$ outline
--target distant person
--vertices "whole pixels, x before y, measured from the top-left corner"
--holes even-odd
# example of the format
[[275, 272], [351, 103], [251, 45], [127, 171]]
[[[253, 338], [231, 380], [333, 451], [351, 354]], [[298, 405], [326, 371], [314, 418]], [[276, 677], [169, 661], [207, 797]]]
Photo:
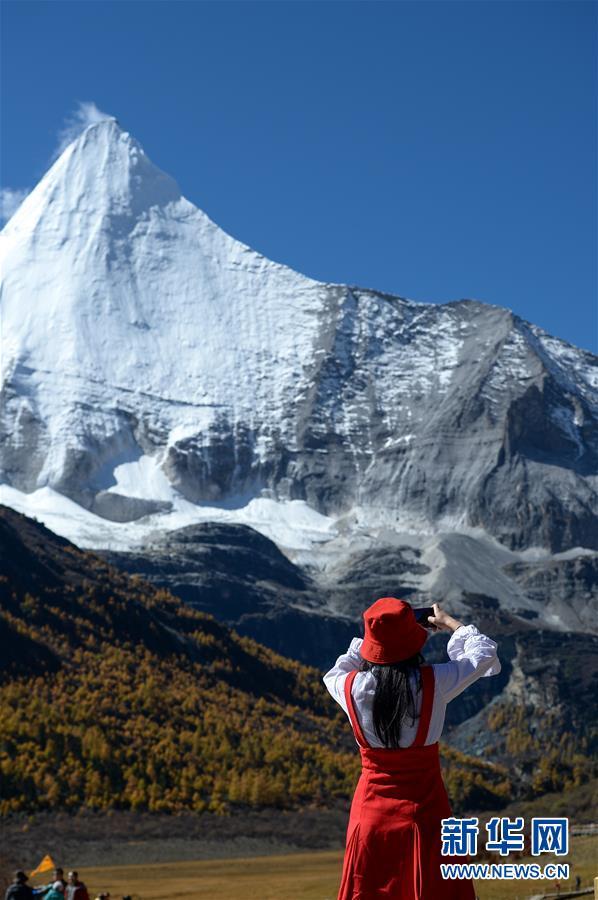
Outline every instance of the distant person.
[[[441, 819], [451, 817], [451, 807], [441, 773], [438, 741], [442, 731], [447, 703], [481, 677], [497, 674], [501, 669], [496, 643], [471, 624], [465, 625], [435, 604], [419, 623], [410, 604], [394, 597], [380, 598], [364, 612], [365, 638], [354, 637], [349, 647], [323, 679], [328, 690], [349, 717], [361, 754], [362, 772], [352, 800], [338, 900], [351, 900], [358, 897], [387, 897], [396, 900], [475, 900], [474, 885], [472, 879], [442, 879], [440, 862], [467, 862], [467, 858], [442, 854]], [[452, 634], [447, 646], [448, 662], [428, 666], [420, 653], [432, 627]]]
[[7, 889], [5, 895], [5, 900], [31, 900], [34, 896], [32, 888], [26, 883], [28, 881], [28, 877], [25, 872], [21, 870], [17, 870], [14, 874], [14, 879], [12, 884]]
[[43, 895], [44, 900], [65, 900], [65, 883], [60, 880], [56, 880]]
[[53, 879], [49, 884], [37, 889], [35, 893], [37, 894], [42, 893], [44, 897], [44, 900], [50, 896], [52, 891], [57, 891], [61, 892], [60, 895], [64, 900], [67, 884], [63, 877], [64, 873], [63, 868], [59, 867], [55, 867], [53, 875]]
[[580, 890], [581, 886], [581, 878], [578, 873], [575, 879], [575, 890]]
[[67, 884], [64, 878], [64, 872], [61, 867], [57, 867], [54, 871], [54, 886], [58, 882], [62, 884], [63, 894], [66, 890]]
[[68, 873], [68, 880], [66, 890], [66, 900], [89, 900], [89, 895], [85, 884], [79, 880], [77, 871], [72, 871]]

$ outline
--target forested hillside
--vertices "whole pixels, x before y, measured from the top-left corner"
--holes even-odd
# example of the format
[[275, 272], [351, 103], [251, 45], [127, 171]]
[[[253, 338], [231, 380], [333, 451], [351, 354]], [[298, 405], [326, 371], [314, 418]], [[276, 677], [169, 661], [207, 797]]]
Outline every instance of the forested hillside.
[[[327, 805], [337, 798], [350, 798], [359, 769], [359, 753], [345, 716], [327, 694], [318, 670], [287, 659], [217, 622], [212, 616], [191, 609], [166, 592], [116, 570], [97, 557], [54, 535], [39, 523], [0, 506], [0, 623], [2, 646], [0, 697], [0, 813], [47, 809], [134, 809], [173, 812], [185, 809], [226, 814], [237, 807]], [[448, 749], [443, 751], [447, 784], [457, 807], [501, 805], [513, 789], [506, 770]]]

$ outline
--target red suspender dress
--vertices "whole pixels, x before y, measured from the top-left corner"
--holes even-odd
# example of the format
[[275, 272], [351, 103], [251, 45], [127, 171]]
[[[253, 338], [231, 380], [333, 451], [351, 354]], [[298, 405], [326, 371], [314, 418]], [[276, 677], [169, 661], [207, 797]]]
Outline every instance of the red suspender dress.
[[345, 681], [345, 696], [350, 718], [362, 759], [362, 768], [351, 805], [340, 889], [336, 900], [475, 900], [473, 881], [465, 879], [443, 880], [439, 867], [441, 862], [468, 862], [466, 857], [441, 856], [441, 819], [452, 815], [451, 809], [441, 773], [438, 742], [425, 746], [433, 704], [435, 683], [433, 666], [420, 666], [423, 692], [421, 712], [415, 741], [407, 748], [373, 748], [366, 742], [355, 711], [351, 689], [358, 670], [351, 671]]

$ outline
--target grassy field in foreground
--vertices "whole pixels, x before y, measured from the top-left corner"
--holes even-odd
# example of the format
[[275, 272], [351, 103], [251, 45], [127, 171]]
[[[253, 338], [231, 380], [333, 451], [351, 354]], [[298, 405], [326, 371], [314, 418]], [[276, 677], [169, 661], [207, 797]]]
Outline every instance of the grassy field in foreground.
[[[287, 855], [188, 862], [80, 869], [80, 876], [86, 883], [93, 898], [100, 890], [111, 892], [112, 900], [116, 900], [127, 893], [140, 900], [192, 900], [206, 898], [213, 900], [336, 900], [342, 865], [342, 851], [320, 851]], [[598, 839], [594, 837], [576, 837], [571, 839], [571, 852], [567, 858], [558, 860], [569, 862], [572, 879], [579, 872], [584, 886], [589, 886], [598, 871]], [[476, 888], [480, 900], [523, 900], [542, 890], [542, 882], [520, 881], [514, 882], [477, 882]], [[556, 858], [547, 854], [540, 858], [541, 863], [554, 862]], [[553, 887], [552, 883], [545, 883], [545, 890]]]

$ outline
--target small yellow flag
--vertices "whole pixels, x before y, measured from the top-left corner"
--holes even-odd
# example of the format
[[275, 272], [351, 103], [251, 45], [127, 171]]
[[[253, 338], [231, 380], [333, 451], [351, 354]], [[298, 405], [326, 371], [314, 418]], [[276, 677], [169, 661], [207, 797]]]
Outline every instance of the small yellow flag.
[[56, 868], [56, 866], [51, 856], [49, 855], [45, 855], [40, 863], [37, 868], [30, 873], [30, 877], [47, 872]]

